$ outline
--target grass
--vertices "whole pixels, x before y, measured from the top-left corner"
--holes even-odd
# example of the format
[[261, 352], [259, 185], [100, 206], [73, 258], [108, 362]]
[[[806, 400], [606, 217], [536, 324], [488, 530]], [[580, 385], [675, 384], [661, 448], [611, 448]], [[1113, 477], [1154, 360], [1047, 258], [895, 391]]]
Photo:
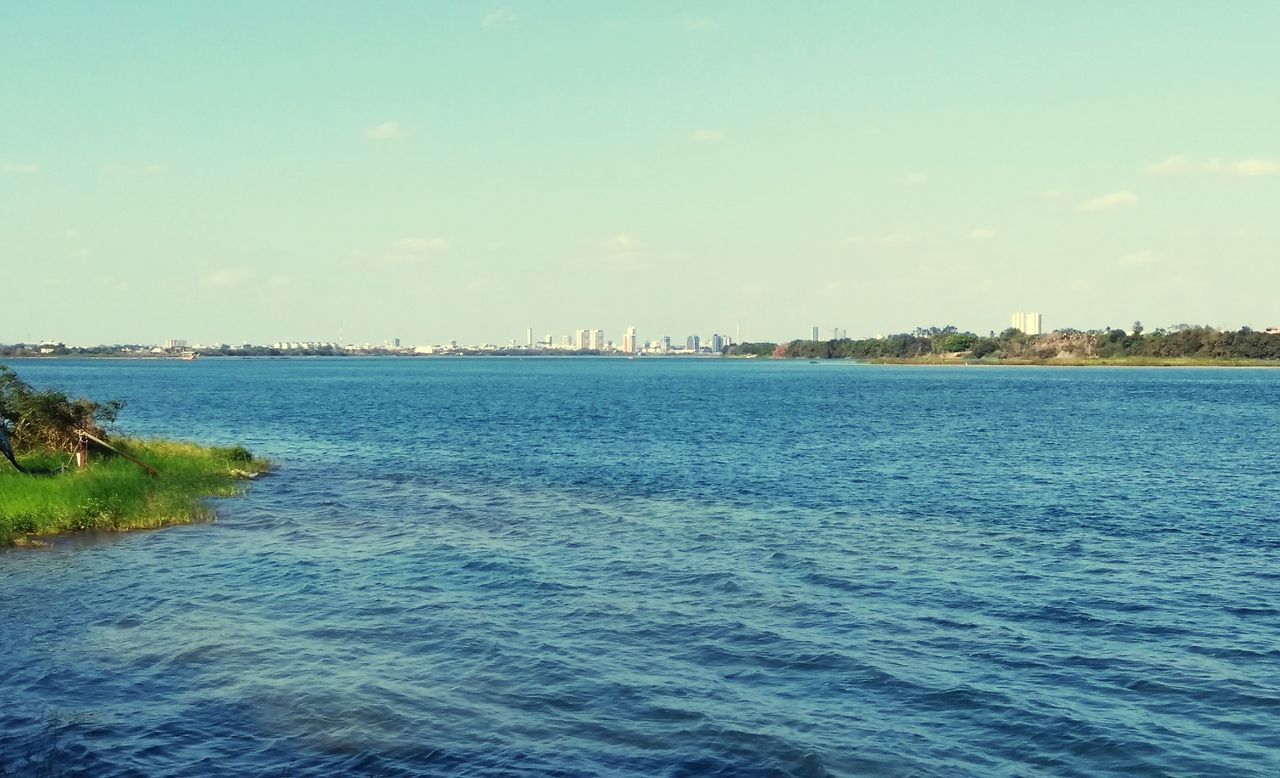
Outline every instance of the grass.
[[[159, 470], [161, 476], [154, 479], [134, 464], [118, 456], [94, 456], [85, 470], [71, 469], [52, 477], [22, 475], [0, 460], [0, 546], [31, 543], [34, 537], [86, 530], [118, 530], [154, 528], [211, 518], [211, 512], [202, 498], [213, 496], [231, 496], [241, 493], [244, 481], [270, 469], [270, 462], [255, 457], [241, 447], [206, 447], [180, 442], [128, 439], [112, 441], [114, 446]], [[18, 458], [26, 468], [50, 468], [68, 464], [68, 456], [36, 452]]]

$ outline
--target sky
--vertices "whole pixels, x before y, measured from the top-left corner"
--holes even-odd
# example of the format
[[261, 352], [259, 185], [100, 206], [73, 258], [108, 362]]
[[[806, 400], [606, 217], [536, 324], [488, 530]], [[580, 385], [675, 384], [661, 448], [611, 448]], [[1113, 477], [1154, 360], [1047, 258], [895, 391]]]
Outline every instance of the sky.
[[36, 3], [0, 0], [0, 342], [55, 340], [71, 344], [313, 341], [506, 342], [597, 327], [615, 342], [633, 325], [641, 339], [717, 333], [774, 341], [808, 337], [810, 325], [859, 337], [949, 325], [982, 333], [1006, 328], [1014, 310], [1039, 311], [1047, 328], [1147, 325], [1280, 326], [1280, 2], [1140, 2], [750, 2], [241, 2]]

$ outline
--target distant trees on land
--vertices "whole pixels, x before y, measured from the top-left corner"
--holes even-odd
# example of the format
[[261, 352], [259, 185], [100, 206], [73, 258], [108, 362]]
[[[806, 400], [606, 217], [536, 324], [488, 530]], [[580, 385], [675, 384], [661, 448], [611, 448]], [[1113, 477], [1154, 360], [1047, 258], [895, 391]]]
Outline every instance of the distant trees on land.
[[1110, 327], [1086, 332], [1064, 329], [1034, 337], [1012, 328], [985, 336], [948, 327], [917, 328], [913, 333], [902, 333], [879, 338], [818, 341], [798, 340], [783, 344], [765, 343], [735, 344], [725, 350], [729, 356], [770, 356], [807, 359], [909, 359], [925, 357], [955, 357], [971, 359], [1028, 361], [1057, 359], [1116, 358], [1128, 357], [1162, 359], [1178, 358], [1226, 360], [1238, 359], [1280, 360], [1280, 335], [1269, 335], [1246, 327], [1234, 332], [1217, 330], [1211, 327], [1182, 324], [1147, 332], [1139, 321], [1128, 331]]

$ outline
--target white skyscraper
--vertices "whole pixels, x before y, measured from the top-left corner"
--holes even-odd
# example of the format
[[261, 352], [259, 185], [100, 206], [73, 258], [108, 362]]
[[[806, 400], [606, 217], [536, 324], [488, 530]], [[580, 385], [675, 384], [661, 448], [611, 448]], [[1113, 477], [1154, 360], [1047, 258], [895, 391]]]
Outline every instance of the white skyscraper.
[[1011, 320], [1011, 326], [1016, 329], [1028, 335], [1039, 335], [1043, 334], [1042, 321], [1041, 314], [1037, 312], [1024, 312], [1020, 311], [1013, 313]]
[[589, 348], [589, 343], [590, 331], [585, 329], [580, 329], [576, 331], [575, 336], [574, 347], [579, 350], [585, 350]]
[[604, 331], [599, 329], [590, 331], [589, 349], [594, 350], [604, 350], [605, 346]]
[[811, 341], [818, 341], [820, 338], [819, 326], [815, 324], [816, 325], [812, 325], [811, 332]]
[[531, 347], [533, 346], [533, 331], [532, 327], [528, 327], [527, 329], [526, 346]]
[[630, 325], [625, 332], [622, 343], [622, 351], [629, 354], [634, 354], [637, 350], [637, 345], [636, 328]]

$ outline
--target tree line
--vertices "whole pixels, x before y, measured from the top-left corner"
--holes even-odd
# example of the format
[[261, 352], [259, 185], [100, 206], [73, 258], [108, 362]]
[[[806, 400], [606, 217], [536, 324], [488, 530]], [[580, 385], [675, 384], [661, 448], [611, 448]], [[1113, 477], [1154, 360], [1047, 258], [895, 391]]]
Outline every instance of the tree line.
[[1064, 329], [1041, 335], [1029, 335], [1013, 328], [984, 336], [960, 330], [954, 326], [919, 328], [912, 332], [867, 339], [836, 339], [824, 341], [796, 340], [786, 343], [742, 343], [728, 347], [724, 353], [733, 356], [822, 359], [908, 359], [948, 357], [985, 360], [1033, 360], [1111, 358], [1174, 358], [1228, 360], [1280, 360], [1280, 335], [1269, 334], [1244, 327], [1237, 331], [1223, 331], [1210, 327], [1181, 324], [1148, 332], [1138, 321], [1128, 330], [1109, 327], [1086, 331]]

